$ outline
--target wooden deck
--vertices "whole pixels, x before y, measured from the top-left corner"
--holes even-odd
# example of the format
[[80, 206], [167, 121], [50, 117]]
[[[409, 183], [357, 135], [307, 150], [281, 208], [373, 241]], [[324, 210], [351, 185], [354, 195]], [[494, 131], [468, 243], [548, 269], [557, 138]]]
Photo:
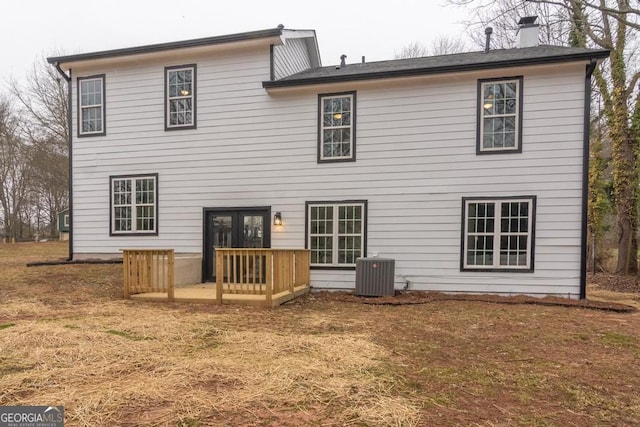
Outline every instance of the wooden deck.
[[275, 307], [309, 291], [309, 267], [310, 255], [309, 250], [302, 249], [221, 248], [216, 250], [215, 270], [216, 282], [177, 288], [174, 285], [174, 251], [170, 249], [123, 249], [123, 294], [125, 298], [148, 301], [172, 301], [198, 303], [237, 304]]
[[[178, 287], [174, 289], [174, 301], [178, 302], [193, 303], [217, 304], [216, 283], [205, 283], [186, 287]], [[261, 294], [222, 293], [222, 304], [232, 304], [258, 306], [267, 306], [266, 295]], [[272, 295], [271, 307], [276, 307], [299, 296], [309, 292], [310, 289], [308, 285], [296, 286], [293, 293], [287, 290]], [[139, 301], [162, 302], [168, 302], [169, 298], [167, 292], [150, 292], [131, 295], [130, 299]]]

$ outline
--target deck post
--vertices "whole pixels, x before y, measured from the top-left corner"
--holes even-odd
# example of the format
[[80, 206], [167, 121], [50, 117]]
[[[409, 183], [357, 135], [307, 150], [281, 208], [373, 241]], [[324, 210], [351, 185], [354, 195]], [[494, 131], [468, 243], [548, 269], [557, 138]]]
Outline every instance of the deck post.
[[130, 298], [129, 282], [129, 266], [130, 258], [129, 251], [125, 250], [123, 252], [123, 296], [126, 300]]
[[153, 258], [155, 254], [155, 251], [148, 251], [145, 255], [144, 260], [145, 258], [145, 268], [144, 275], [145, 281], [144, 285], [148, 292], [154, 292], [153, 267]]
[[168, 276], [168, 300], [172, 302], [174, 301], [174, 249], [169, 250], [167, 255], [168, 259], [168, 272], [167, 270]]
[[274, 252], [270, 251], [267, 256], [266, 269], [266, 275], [265, 304], [268, 307], [272, 307], [272, 297], [274, 282], [273, 272], [274, 270]]
[[294, 294], [294, 289], [296, 285], [296, 273], [297, 265], [296, 251], [292, 250], [289, 254], [291, 270], [289, 271], [290, 279], [290, 283], [289, 290], [291, 294]]
[[216, 253], [216, 285], [216, 302], [218, 305], [222, 305], [223, 287], [223, 277], [224, 273], [223, 268], [223, 256], [221, 252], [217, 250]]

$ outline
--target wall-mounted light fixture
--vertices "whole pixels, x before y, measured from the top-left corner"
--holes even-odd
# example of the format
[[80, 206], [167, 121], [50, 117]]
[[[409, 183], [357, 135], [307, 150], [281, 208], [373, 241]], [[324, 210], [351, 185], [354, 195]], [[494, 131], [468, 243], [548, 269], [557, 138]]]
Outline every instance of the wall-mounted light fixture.
[[273, 219], [273, 225], [278, 226], [282, 225], [282, 217], [281, 212], [276, 212]]

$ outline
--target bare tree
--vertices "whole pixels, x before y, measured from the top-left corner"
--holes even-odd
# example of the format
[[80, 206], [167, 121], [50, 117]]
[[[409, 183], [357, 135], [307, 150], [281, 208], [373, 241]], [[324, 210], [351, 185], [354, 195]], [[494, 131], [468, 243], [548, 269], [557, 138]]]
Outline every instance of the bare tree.
[[66, 152], [69, 133], [67, 117], [68, 110], [67, 83], [47, 62], [44, 56], [35, 61], [30, 72], [26, 77], [26, 84], [21, 84], [15, 79], [10, 79], [10, 91], [22, 105], [21, 113], [28, 120], [30, 127], [29, 133], [32, 139], [42, 139], [45, 135], [50, 142], [59, 145], [60, 152]]
[[9, 237], [22, 237], [21, 221], [24, 210], [29, 201], [31, 172], [30, 152], [29, 147], [25, 145], [20, 133], [20, 123], [8, 100], [0, 98], [0, 203], [4, 220], [5, 234]]
[[434, 55], [443, 55], [447, 54], [460, 53], [468, 50], [465, 42], [461, 38], [442, 35], [435, 38], [431, 43], [430, 48], [421, 42], [415, 41], [404, 46], [399, 52], [395, 52], [394, 59], [405, 59], [416, 58]]
[[445, 35], [442, 35], [437, 37], [432, 41], [430, 51], [429, 49], [429, 54], [434, 55], [440, 55], [460, 53], [464, 52], [469, 50], [467, 45], [465, 41], [458, 37], [453, 37]]
[[428, 56], [428, 50], [426, 46], [420, 42], [415, 41], [402, 47], [400, 51], [394, 53], [394, 59], [407, 59]]
[[479, 47], [485, 47], [485, 36], [484, 29], [489, 26], [493, 28], [492, 47], [500, 49], [515, 47], [519, 19], [524, 16], [538, 16], [540, 25], [540, 40], [542, 44], [553, 45], [560, 45], [565, 44], [571, 29], [566, 10], [546, 4], [542, 5], [523, 0], [448, 0], [452, 4], [459, 5], [463, 4], [470, 9], [470, 18], [465, 23], [469, 34], [474, 44]]
[[19, 102], [21, 116], [25, 122], [24, 131], [31, 146], [31, 159], [34, 172], [31, 184], [36, 195], [38, 208], [46, 215], [50, 234], [56, 233], [57, 213], [68, 206], [68, 139], [69, 135], [68, 122], [68, 113], [67, 82], [42, 57], [35, 62], [31, 71], [27, 76], [25, 84], [20, 84], [14, 78], [10, 83], [11, 93]]

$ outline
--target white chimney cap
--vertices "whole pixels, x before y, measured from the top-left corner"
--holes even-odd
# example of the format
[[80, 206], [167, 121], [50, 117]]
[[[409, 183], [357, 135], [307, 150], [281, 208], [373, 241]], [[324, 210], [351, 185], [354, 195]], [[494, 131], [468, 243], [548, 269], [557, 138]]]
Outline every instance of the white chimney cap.
[[529, 17], [524, 17], [519, 20], [518, 43], [518, 47], [523, 48], [528, 47], [539, 46], [539, 25], [535, 23], [537, 19], [537, 16], [531, 16]]

